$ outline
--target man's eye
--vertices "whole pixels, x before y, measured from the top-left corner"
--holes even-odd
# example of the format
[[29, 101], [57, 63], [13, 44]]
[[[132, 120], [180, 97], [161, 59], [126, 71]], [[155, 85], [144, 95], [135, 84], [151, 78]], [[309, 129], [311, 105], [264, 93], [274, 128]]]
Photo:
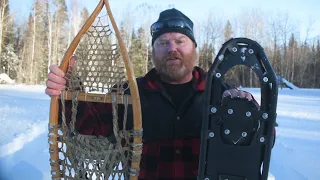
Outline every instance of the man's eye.
[[166, 45], [166, 41], [162, 41], [158, 42], [158, 44], [162, 46]]
[[184, 40], [176, 40], [177, 45], [178, 44], [181, 44], [185, 42]]

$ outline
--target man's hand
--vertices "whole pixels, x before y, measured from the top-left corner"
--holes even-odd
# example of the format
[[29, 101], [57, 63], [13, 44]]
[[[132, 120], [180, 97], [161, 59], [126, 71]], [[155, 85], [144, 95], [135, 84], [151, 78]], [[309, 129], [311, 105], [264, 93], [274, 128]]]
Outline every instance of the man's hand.
[[51, 65], [49, 68], [50, 72], [48, 75], [48, 80], [46, 81], [46, 85], [47, 87], [45, 91], [45, 93], [51, 96], [54, 95], [60, 95], [62, 90], [66, 89], [65, 88], [66, 82], [65, 77], [64, 79], [65, 74], [59, 67], [58, 65]]
[[[50, 72], [48, 75], [48, 79], [46, 82], [47, 89], [46, 87], [45, 92], [45, 93], [49, 95], [49, 96], [56, 95], [60, 95], [62, 90], [64, 90], [66, 86], [66, 82], [65, 73], [60, 69], [58, 65], [51, 65], [49, 68]], [[69, 62], [69, 69], [72, 67], [75, 61], [75, 57], [73, 56], [72, 56]]]
[[244, 91], [240, 91], [236, 89], [232, 89], [224, 91], [222, 96], [223, 98], [229, 96], [231, 96], [231, 98], [237, 97], [240, 98], [245, 98], [249, 100], [250, 101], [254, 100], [253, 99], [252, 95], [249, 93]]

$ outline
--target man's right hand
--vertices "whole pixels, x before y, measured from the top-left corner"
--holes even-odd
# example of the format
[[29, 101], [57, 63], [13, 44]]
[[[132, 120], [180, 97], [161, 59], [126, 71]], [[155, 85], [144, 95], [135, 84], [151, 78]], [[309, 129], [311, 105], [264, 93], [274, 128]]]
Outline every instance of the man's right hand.
[[[48, 79], [46, 82], [47, 89], [46, 87], [45, 92], [45, 93], [49, 95], [49, 96], [56, 95], [60, 95], [62, 90], [64, 90], [66, 86], [66, 82], [65, 73], [60, 69], [58, 65], [51, 65], [49, 68], [50, 72], [48, 75]], [[72, 66], [74, 65], [76, 58], [75, 56], [72, 56], [69, 61], [68, 71], [71, 70], [72, 70]]]
[[59, 67], [58, 65], [51, 65], [49, 68], [50, 72], [48, 75], [48, 80], [46, 81], [46, 85], [47, 87], [44, 92], [50, 96], [55, 95], [60, 95], [62, 90], [66, 89], [65, 88], [66, 83], [65, 74]]

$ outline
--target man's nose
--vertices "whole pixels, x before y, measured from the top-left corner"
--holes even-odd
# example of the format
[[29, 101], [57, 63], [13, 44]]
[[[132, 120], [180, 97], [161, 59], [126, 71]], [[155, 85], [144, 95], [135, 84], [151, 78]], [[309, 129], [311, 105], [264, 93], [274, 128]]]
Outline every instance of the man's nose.
[[174, 41], [170, 41], [167, 46], [168, 53], [169, 52], [176, 52], [177, 50], [177, 45]]

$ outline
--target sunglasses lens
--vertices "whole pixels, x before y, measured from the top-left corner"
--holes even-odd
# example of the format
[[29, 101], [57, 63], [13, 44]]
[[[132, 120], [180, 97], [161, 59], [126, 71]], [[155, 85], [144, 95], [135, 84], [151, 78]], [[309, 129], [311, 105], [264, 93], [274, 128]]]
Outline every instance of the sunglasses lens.
[[151, 30], [151, 35], [153, 35], [153, 34], [158, 32], [164, 28], [181, 29], [188, 28], [186, 29], [192, 30], [190, 26], [182, 20], [180, 19], [171, 19], [171, 20], [159, 22], [154, 23], [151, 27], [150, 32]]
[[185, 24], [184, 26], [185, 23], [181, 20], [175, 19], [177, 20], [171, 20], [167, 22], [168, 27], [171, 28], [175, 28], [179, 29], [180, 28], [184, 28]]
[[162, 28], [163, 30], [164, 24], [163, 22], [156, 22], [158, 23], [154, 23], [151, 27], [151, 33], [153, 34], [161, 30]]

